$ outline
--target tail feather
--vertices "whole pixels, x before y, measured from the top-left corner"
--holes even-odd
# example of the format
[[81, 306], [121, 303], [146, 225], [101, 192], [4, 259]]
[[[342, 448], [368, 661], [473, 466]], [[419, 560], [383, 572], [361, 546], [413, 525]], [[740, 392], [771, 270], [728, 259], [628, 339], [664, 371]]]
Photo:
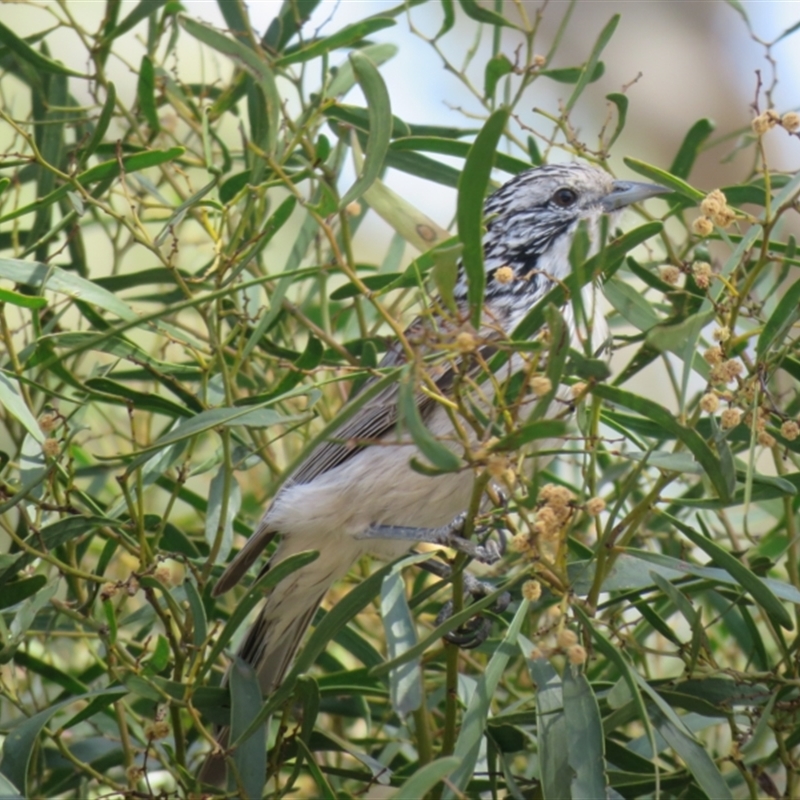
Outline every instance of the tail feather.
[[[238, 655], [253, 667], [257, 675], [262, 692], [267, 695], [274, 691], [280, 684], [290, 668], [305, 633], [330, 586], [330, 581], [310, 586], [298, 587], [290, 577], [272, 590], [254, 623], [249, 630], [238, 650]], [[217, 750], [207, 756], [198, 776], [202, 783], [218, 786], [224, 785], [226, 774], [225, 757]], [[229, 729], [226, 725], [215, 733], [220, 752], [228, 747]], [[226, 674], [223, 686], [229, 678]]]
[[262, 523], [248, 540], [236, 556], [227, 567], [213, 588], [212, 595], [216, 597], [226, 592], [239, 582], [275, 536], [277, 532], [269, 526], [265, 525]]

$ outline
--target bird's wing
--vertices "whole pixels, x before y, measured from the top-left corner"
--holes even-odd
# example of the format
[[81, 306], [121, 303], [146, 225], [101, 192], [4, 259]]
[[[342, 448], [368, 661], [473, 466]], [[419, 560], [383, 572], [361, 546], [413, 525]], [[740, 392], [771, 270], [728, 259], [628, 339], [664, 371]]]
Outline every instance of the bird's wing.
[[[321, 442], [310, 452], [289, 477], [283, 488], [293, 484], [309, 483], [319, 476], [339, 466], [368, 445], [370, 441], [377, 439], [387, 433], [396, 425], [398, 417], [397, 398], [399, 387], [396, 382], [385, 387], [359, 409], [340, 427], [334, 431], [334, 439]], [[245, 574], [278, 532], [270, 526], [268, 510], [258, 526], [240, 551], [227, 567], [214, 587], [213, 593], [216, 597], [232, 588]], [[390, 347], [378, 366], [379, 369], [400, 366], [408, 361], [400, 343], [396, 342]], [[424, 418], [434, 401], [422, 394], [417, 394], [417, 403]], [[370, 378], [350, 400], [355, 398], [376, 382], [379, 378]], [[422, 322], [418, 319], [405, 333], [413, 332]]]
[[[396, 425], [398, 417], [397, 397], [400, 385], [394, 381], [380, 391], [334, 432], [334, 439], [322, 442], [314, 448], [289, 477], [287, 484], [304, 484], [339, 466], [368, 445], [369, 441], [380, 438]], [[376, 368], [381, 369], [400, 366], [408, 362], [400, 343], [395, 343], [387, 352]], [[378, 378], [370, 378], [349, 401], [354, 400], [376, 382]]]

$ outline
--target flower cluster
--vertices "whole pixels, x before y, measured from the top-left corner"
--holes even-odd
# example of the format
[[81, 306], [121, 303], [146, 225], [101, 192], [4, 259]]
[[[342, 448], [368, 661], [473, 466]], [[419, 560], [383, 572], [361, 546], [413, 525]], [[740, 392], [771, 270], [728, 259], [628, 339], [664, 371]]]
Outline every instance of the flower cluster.
[[752, 129], [757, 136], [761, 136], [773, 128], [779, 125], [784, 128], [787, 132], [793, 133], [800, 129], [800, 115], [796, 112], [788, 112], [781, 116], [773, 109], [768, 109], [755, 117], [751, 123]]
[[712, 233], [714, 225], [724, 229], [731, 225], [736, 218], [736, 212], [728, 205], [726, 195], [719, 189], [715, 189], [706, 196], [700, 204], [702, 215], [693, 221], [692, 228], [697, 235], [705, 237]]

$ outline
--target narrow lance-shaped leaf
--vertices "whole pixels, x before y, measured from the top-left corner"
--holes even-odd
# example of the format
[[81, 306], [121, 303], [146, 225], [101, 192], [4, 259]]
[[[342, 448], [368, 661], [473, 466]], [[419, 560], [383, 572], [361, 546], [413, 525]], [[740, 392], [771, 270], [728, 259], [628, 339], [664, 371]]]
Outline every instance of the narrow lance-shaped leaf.
[[[529, 604], [528, 600], [522, 600], [508, 629], [501, 643], [495, 650], [480, 679], [464, 715], [463, 722], [454, 749], [454, 755], [462, 759], [459, 767], [452, 773], [450, 780], [453, 789], [458, 792], [464, 792], [473, 775], [492, 701], [507, 664], [516, 649], [517, 640], [522, 626], [528, 615]], [[454, 798], [456, 793], [449, 788], [443, 795], [446, 798]]]
[[109, 81], [106, 87], [106, 98], [91, 137], [86, 147], [81, 150], [79, 164], [82, 169], [85, 165], [88, 159], [102, 142], [113, 116], [116, 102], [116, 92], [115, 85]]
[[[180, 147], [174, 147], [167, 150], [154, 150], [126, 156], [119, 160], [115, 159], [104, 162], [95, 166], [76, 176], [75, 180], [84, 187], [94, 183], [109, 178], [117, 177], [120, 173], [120, 161], [126, 174], [135, 172], [175, 160], [184, 154], [186, 148]], [[0, 217], [0, 222], [5, 222], [39, 210], [48, 206], [64, 198], [72, 188], [71, 183], [65, 183], [45, 196], [31, 203]]]
[[676, 192], [682, 195], [695, 203], [699, 203], [706, 196], [703, 192], [694, 188], [678, 177], [664, 170], [636, 159], [627, 157], [623, 159], [626, 165], [636, 172], [664, 186], [671, 188]]
[[364, 161], [357, 180], [341, 200], [340, 207], [344, 208], [351, 202], [361, 196], [375, 181], [382, 170], [392, 132], [392, 122], [391, 105], [388, 90], [378, 70], [366, 55], [355, 51], [349, 57], [357, 80], [363, 91], [368, 103], [369, 121], [369, 135]]
[[347, 47], [369, 36], [378, 31], [396, 24], [392, 18], [376, 17], [371, 19], [361, 21], [348, 26], [328, 37], [316, 41], [306, 47], [296, 50], [277, 59], [274, 64], [278, 67], [284, 67], [296, 63], [304, 62], [341, 48]]
[[598, 701], [585, 675], [579, 671], [577, 666], [567, 664], [564, 669], [562, 688], [568, 757], [568, 761], [574, 772], [571, 784], [571, 797], [576, 798], [606, 798], [608, 781], [605, 771], [604, 736]]
[[509, 110], [504, 108], [496, 111], [491, 115], [478, 135], [469, 152], [459, 182], [457, 208], [457, 217], [459, 237], [463, 244], [463, 265], [467, 279], [471, 322], [476, 329], [480, 329], [483, 299], [486, 281], [483, 259], [483, 205], [495, 152], [509, 116]]
[[212, 27], [185, 16], [181, 16], [180, 21], [185, 30], [200, 41], [232, 59], [253, 76], [265, 102], [265, 113], [267, 124], [267, 136], [264, 147], [268, 155], [274, 155], [277, 148], [281, 101], [272, 69], [255, 51], [240, 41], [229, 37]]
[[715, 542], [669, 514], [660, 513], [685, 536], [712, 558], [716, 565], [728, 572], [753, 598], [776, 623], [788, 630], [794, 630], [794, 624], [784, 605], [775, 595], [765, 582], [734, 556]]
[[626, 121], [628, 107], [629, 101], [627, 95], [620, 93], [610, 93], [605, 98], [615, 105], [617, 110], [617, 125], [611, 137], [605, 147], [609, 148], [614, 144], [624, 128]]
[[137, 94], [140, 110], [150, 129], [151, 136], [157, 134], [160, 129], [160, 124], [157, 111], [155, 95], [155, 72], [152, 60], [145, 54], [141, 60], [139, 77], [137, 87]]
[[28, 63], [37, 71], [76, 77], [85, 77], [80, 73], [69, 69], [62, 64], [40, 53], [19, 37], [9, 28], [0, 22], [0, 41], [4, 44], [22, 60]]
[[[231, 695], [231, 739], [236, 740], [243, 732], [247, 730], [262, 704], [261, 690], [253, 667], [237, 655], [232, 665], [229, 680]], [[267, 742], [266, 721], [262, 721], [246, 738], [239, 742], [233, 753], [233, 759], [246, 798], [256, 800], [262, 796], [266, 773], [266, 746]]]
[[609, 385], [600, 384], [592, 388], [593, 393], [605, 400], [619, 404], [636, 411], [651, 420], [683, 442], [702, 466], [721, 498], [730, 499], [730, 487], [721, 467], [720, 462], [709, 446], [694, 429], [683, 426], [666, 408], [650, 400]]
[[688, 131], [669, 170], [672, 175], [682, 179], [688, 178], [701, 147], [716, 127], [709, 119], [700, 119]]
[[763, 358], [774, 344], [781, 344], [785, 336], [800, 316], [800, 279], [789, 288], [779, 302], [773, 313], [768, 318], [758, 338], [756, 353], [759, 359]]
[[480, 22], [495, 26], [505, 26], [514, 28], [518, 27], [498, 13], [482, 6], [475, 0], [459, 0], [460, 5], [468, 17]]
[[620, 14], [615, 14], [609, 21], [601, 32], [590, 55], [589, 59], [584, 66], [582, 74], [571, 95], [565, 106], [566, 113], [569, 113], [591, 79], [598, 63], [603, 50], [610, 40], [616, 28], [620, 18]]
[[[416, 643], [417, 639], [414, 621], [408, 606], [405, 591], [405, 583], [399, 571], [394, 571], [384, 579], [381, 589], [381, 614], [386, 634], [387, 652], [389, 659], [396, 659]], [[390, 672], [389, 679], [392, 704], [397, 713], [403, 717], [419, 708], [422, 702], [422, 677], [419, 659], [413, 659], [405, 662]]]
[[461, 459], [445, 445], [436, 439], [426, 427], [420, 414], [419, 410], [411, 372], [409, 371], [399, 385], [398, 407], [400, 418], [420, 451], [433, 466], [443, 471], [453, 471], [459, 469], [462, 465]]

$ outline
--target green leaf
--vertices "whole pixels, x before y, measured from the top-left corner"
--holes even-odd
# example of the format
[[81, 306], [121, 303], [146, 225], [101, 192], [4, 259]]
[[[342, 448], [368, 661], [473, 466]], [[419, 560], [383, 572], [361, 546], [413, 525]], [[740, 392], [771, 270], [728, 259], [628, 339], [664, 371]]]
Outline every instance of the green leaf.
[[216, 184], [216, 179], [209, 182], [179, 205], [171, 215], [160, 232], [154, 239], [154, 243], [159, 246], [165, 242], [168, 236], [174, 235], [175, 229], [182, 221], [189, 210], [198, 204], [200, 200], [214, 188]]
[[707, 119], [700, 119], [688, 131], [669, 170], [671, 174], [681, 179], [688, 178], [701, 147], [716, 127], [714, 123]]
[[367, 100], [369, 115], [369, 134], [363, 166], [356, 181], [345, 194], [340, 203], [340, 208], [345, 208], [349, 203], [358, 198], [371, 186], [378, 177], [383, 167], [392, 132], [392, 121], [391, 106], [387, 88], [378, 70], [368, 57], [355, 50], [349, 57], [356, 78]]
[[204, 531], [206, 543], [212, 548], [219, 535], [221, 543], [217, 558], [217, 563], [224, 563], [233, 545], [234, 521], [241, 505], [241, 490], [238, 482], [232, 473], [230, 465], [223, 462], [212, 479], [209, 488], [208, 503]]
[[5, 583], [2, 586], [2, 592], [0, 595], [0, 609], [8, 608], [17, 604], [37, 593], [47, 584], [47, 576], [39, 574], [31, 577]]
[[638, 675], [629, 663], [626, 656], [618, 646], [614, 644], [595, 626], [594, 622], [580, 606], [573, 606], [573, 611], [580, 622], [589, 632], [596, 645], [598, 651], [616, 666], [630, 694], [636, 714], [643, 726], [651, 747], [651, 753], [654, 759], [657, 752], [655, 739], [639, 685]]
[[521, 635], [518, 640], [533, 683], [536, 688], [536, 733], [541, 785], [541, 793], [544, 800], [556, 800], [571, 798], [571, 783], [573, 772], [569, 764], [569, 754], [561, 678], [546, 658], [535, 658], [530, 655], [535, 651], [534, 644]]
[[567, 665], [564, 670], [562, 687], [564, 718], [566, 725], [566, 740], [569, 764], [574, 773], [571, 783], [571, 798], [602, 798], [607, 796], [608, 781], [605, 772], [604, 733], [597, 699], [586, 677], [575, 666]]
[[443, 15], [442, 25], [434, 38], [435, 41], [442, 37], [454, 27], [455, 23], [455, 17], [454, 4], [453, 0], [441, 0]]
[[97, 148], [102, 142], [107, 131], [115, 110], [116, 98], [116, 94], [115, 85], [109, 81], [106, 86], [106, 99], [96, 123], [90, 139], [86, 146], [81, 151], [79, 164], [81, 168], [84, 168], [90, 156], [93, 155]]
[[[343, 96], [348, 93], [355, 84], [355, 76], [349, 59], [339, 65], [335, 75], [325, 88], [325, 97], [332, 98]], [[379, 66], [394, 57], [398, 51], [397, 45], [389, 43], [376, 43], [360, 47], [359, 51], [370, 59], [374, 65]]]
[[187, 578], [183, 585], [190, 611], [192, 626], [193, 643], [195, 647], [200, 648], [207, 638], [207, 622], [204, 606], [196, 585], [192, 579]]
[[670, 188], [687, 198], [696, 204], [703, 200], [705, 193], [694, 188], [678, 177], [664, 170], [633, 158], [625, 157], [623, 160], [626, 165], [634, 171], [660, 184]]
[[[304, 24], [308, 21], [321, 0], [284, 0], [277, 15], [272, 20], [261, 42], [263, 46], [273, 51], [280, 52], [292, 38], [296, 34], [301, 30]], [[228, 0], [218, 0], [219, 6], [228, 5]]]
[[21, 423], [31, 436], [38, 442], [43, 442], [45, 437], [40, 428], [36, 419], [28, 407], [18, 387], [18, 382], [7, 377], [5, 373], [0, 372], [0, 403], [17, 421]]
[[141, 0], [124, 19], [103, 36], [102, 44], [106, 46], [115, 39], [127, 32], [156, 12], [158, 9], [166, 4], [169, 0]]
[[463, 244], [462, 262], [467, 278], [470, 316], [473, 327], [478, 331], [481, 326], [482, 307], [486, 278], [483, 262], [483, 207], [495, 151], [502, 135], [509, 116], [509, 110], [504, 108], [496, 110], [487, 120], [470, 149], [459, 181], [457, 207], [457, 221], [460, 240]]
[[32, 755], [37, 750], [36, 743], [40, 733], [55, 713], [79, 700], [87, 700], [99, 695], [114, 692], [121, 696], [129, 691], [124, 687], [118, 687], [114, 689], [98, 689], [77, 697], [71, 697], [61, 702], [55, 703], [42, 711], [16, 724], [8, 732], [3, 744], [0, 771], [15, 786], [22, 787], [24, 796], [29, 797], [27, 776], [29, 763]]
[[481, 675], [464, 715], [453, 753], [461, 761], [456, 770], [451, 774], [449, 784], [443, 796], [447, 798], [452, 798], [463, 793], [473, 776], [493, 699], [510, 658], [516, 651], [517, 641], [523, 624], [528, 617], [529, 601], [522, 600], [502, 641], [495, 649], [485, 669]]
[[505, 26], [515, 28], [518, 27], [498, 13], [482, 7], [476, 0], [459, 0], [460, 5], [468, 17], [480, 22], [495, 26]]
[[206, 410], [178, 424], [173, 430], [159, 438], [156, 442], [149, 446], [147, 450], [160, 450], [167, 446], [221, 426], [241, 425], [262, 428], [277, 424], [283, 424], [298, 420], [297, 418], [285, 417], [278, 412], [265, 407], [269, 402], [257, 406], [223, 407]]
[[[402, 151], [407, 150], [433, 152], [460, 158], [467, 158], [471, 146], [468, 142], [460, 141], [451, 138], [436, 136], [419, 136], [415, 135], [395, 139], [390, 145], [389, 152]], [[500, 152], [495, 152], [493, 156], [493, 166], [510, 174], [515, 175], [530, 168], [530, 164], [523, 160]]]
[[[399, 570], [393, 570], [383, 581], [381, 588], [381, 615], [386, 636], [387, 655], [390, 660], [397, 659], [417, 643], [415, 623], [408, 606], [405, 588], [405, 582]], [[389, 680], [392, 706], [401, 717], [419, 709], [423, 700], [422, 691], [422, 675], [420, 658], [415, 658], [404, 662], [389, 673]]]
[[461, 458], [449, 448], [434, 437], [424, 424], [417, 404], [418, 398], [415, 392], [411, 371], [406, 371], [406, 377], [401, 382], [399, 387], [398, 408], [400, 418], [404, 426], [408, 431], [419, 450], [432, 465], [439, 470], [446, 472], [456, 471], [463, 466]]
[[484, 81], [484, 93], [487, 98], [494, 99], [496, 87], [499, 80], [504, 76], [510, 74], [513, 70], [513, 66], [507, 57], [503, 54], [498, 54], [493, 57], [486, 63]]
[[455, 756], [445, 756], [416, 769], [410, 778], [409, 778], [389, 796], [394, 800], [408, 800], [408, 798], [418, 798], [427, 797], [432, 789], [443, 780], [451, 775], [461, 761]]
[[378, 31], [396, 25], [395, 20], [387, 17], [374, 17], [347, 26], [329, 37], [315, 41], [308, 45], [276, 59], [275, 66], [281, 68], [292, 64], [304, 62], [338, 49], [349, 47]]
[[701, 465], [721, 498], [725, 500], [730, 499], [731, 488], [728, 483], [719, 460], [714, 454], [709, 446], [695, 430], [684, 426], [664, 407], [650, 400], [609, 385], [599, 384], [592, 388], [592, 393], [601, 398], [633, 410], [652, 421], [684, 443]]
[[[660, 700], [657, 710], [653, 709], [652, 720], [668, 745], [677, 753], [708, 797], [717, 800], [732, 800], [732, 794], [725, 780], [706, 749], [697, 741], [680, 721], [667, 703], [662, 700], [655, 691], [650, 691], [650, 698]], [[640, 683], [646, 688], [644, 680], [640, 678]]]
[[788, 630], [793, 630], [794, 626], [791, 617], [784, 606], [762, 579], [757, 576], [740, 561], [712, 540], [665, 512], [658, 512], [696, 545], [710, 556], [717, 565], [729, 573], [755, 600], [775, 623]]
[[[576, 84], [582, 77], [586, 69], [586, 65], [579, 67], [571, 67], [540, 70], [539, 74], [561, 83], [570, 84]], [[596, 81], [605, 73], [605, 66], [603, 62], [597, 62], [589, 78], [589, 83]]]
[[81, 73], [69, 69], [59, 62], [49, 58], [31, 47], [27, 42], [20, 38], [9, 28], [0, 22], [0, 41], [4, 44], [22, 60], [28, 64], [36, 71], [67, 76], [87, 77]]
[[622, 132], [625, 126], [629, 101], [627, 95], [619, 93], [606, 94], [606, 99], [613, 103], [617, 109], [617, 124], [613, 134], [605, 146], [609, 148], [614, 144], [619, 136]]
[[[381, 181], [376, 179], [364, 194], [363, 198], [377, 214], [383, 218], [391, 227], [407, 241], [423, 253], [436, 245], [451, 239], [451, 234], [388, 187]], [[356, 167], [360, 171], [360, 151], [356, 147], [357, 141], [353, 141], [352, 151]]]
[[261, 799], [266, 779], [266, 751], [267, 739], [266, 720], [257, 725], [245, 736], [241, 736], [250, 726], [263, 703], [262, 696], [257, 677], [253, 667], [237, 655], [231, 666], [229, 677], [231, 700], [231, 722], [230, 739], [237, 742], [233, 752], [233, 760], [244, 792], [243, 796], [249, 800]]
[[192, 415], [191, 410], [185, 406], [151, 392], [140, 392], [107, 378], [89, 378], [84, 385], [92, 391], [119, 398], [119, 401], [141, 410], [147, 410], [173, 417], [187, 417]]
[[643, 297], [641, 292], [628, 283], [615, 276], [603, 284], [602, 291], [615, 310], [628, 322], [641, 331], [647, 331], [659, 323], [661, 319], [654, 310], [652, 305]]
[[588, 60], [584, 66], [581, 76], [565, 106], [565, 112], [568, 114], [583, 91], [592, 79], [599, 62], [599, 57], [613, 35], [619, 21], [621, 15], [615, 14], [608, 22], [599, 35]]
[[280, 118], [281, 101], [272, 69], [254, 50], [236, 39], [232, 39], [216, 29], [182, 14], [179, 18], [181, 24], [188, 33], [213, 49], [228, 56], [253, 77], [265, 103], [266, 138], [263, 143], [264, 149], [268, 155], [274, 155], [277, 147]]
[[139, 108], [149, 127], [151, 136], [158, 134], [160, 127], [155, 96], [155, 74], [152, 60], [146, 54], [142, 57], [137, 88], [137, 93]]
[[500, 452], [517, 450], [532, 441], [562, 437], [568, 429], [567, 423], [560, 420], [537, 419], [520, 426], [494, 443], [490, 450], [494, 452]]
[[[185, 147], [174, 147], [167, 150], [153, 150], [122, 157], [119, 161], [115, 159], [97, 164], [74, 178], [83, 187], [102, 180], [116, 178], [120, 173], [120, 160], [126, 175], [178, 159], [185, 153]], [[16, 209], [0, 218], [0, 222], [5, 222], [45, 208], [64, 198], [73, 187], [71, 183], [65, 183], [48, 194], [27, 205]]]

